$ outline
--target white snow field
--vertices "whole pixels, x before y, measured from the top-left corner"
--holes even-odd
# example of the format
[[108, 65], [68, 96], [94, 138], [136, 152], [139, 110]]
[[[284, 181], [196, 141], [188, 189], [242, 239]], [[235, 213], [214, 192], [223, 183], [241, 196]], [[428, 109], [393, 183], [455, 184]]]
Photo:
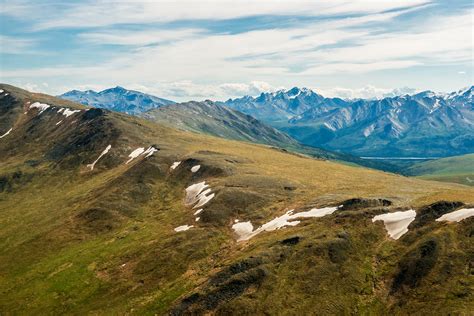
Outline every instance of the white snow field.
[[185, 205], [190, 206], [194, 205], [193, 208], [200, 208], [211, 200], [215, 195], [214, 193], [210, 194], [212, 190], [211, 190], [204, 180], [203, 182], [197, 183], [190, 186], [186, 189]]
[[193, 166], [191, 169], [191, 172], [195, 173], [196, 172], [200, 169], [201, 166], [199, 165], [195, 165], [197, 166]]
[[172, 162], [174, 163], [170, 166], [170, 170], [174, 170], [180, 165], [181, 161], [176, 161], [178, 162]]
[[87, 165], [88, 169], [89, 167], [91, 171], [94, 169], [95, 165], [104, 155], [108, 153], [112, 146], [110, 145], [108, 145], [105, 150], [102, 151], [102, 152], [96, 160], [92, 163]]
[[236, 224], [231, 227], [235, 230], [234, 231], [238, 236], [237, 241], [243, 241], [248, 240], [255, 236], [264, 231], [271, 231], [279, 229], [286, 226], [294, 226], [298, 225], [301, 221], [294, 220], [298, 218], [322, 217], [326, 215], [330, 215], [338, 209], [337, 207], [327, 207], [319, 209], [315, 208], [308, 211], [293, 214], [293, 209], [280, 216], [264, 224], [255, 230], [253, 230], [253, 226], [250, 221], [244, 222], [240, 222], [237, 220], [235, 220]]
[[29, 106], [29, 109], [33, 108], [37, 108], [39, 111], [38, 115], [42, 114], [44, 111], [50, 107], [50, 105], [41, 103], [39, 102], [35, 102]]
[[467, 218], [474, 216], [474, 208], [471, 208], [467, 209], [462, 209], [449, 213], [443, 215], [437, 219], [435, 220], [439, 222], [442, 221], [455, 222], [459, 222]]
[[145, 151], [145, 148], [141, 147], [139, 148], [138, 148], [131, 152], [128, 157], [131, 158], [125, 163], [127, 164], [131, 162], [132, 160], [136, 158], [140, 155]]
[[183, 226], [179, 226], [173, 229], [177, 232], [180, 232], [188, 230], [193, 227], [195, 226], [192, 225], [181, 225]]
[[0, 139], [8, 135], [9, 134], [11, 134], [9, 133], [13, 130], [12, 129], [11, 127], [7, 132], [0, 136]]
[[410, 223], [414, 220], [416, 216], [416, 212], [413, 210], [409, 210], [407, 211], [401, 211], [390, 213], [383, 214], [375, 216], [371, 221], [374, 222], [379, 220], [383, 221], [386, 229], [390, 237], [396, 240], [400, 238], [404, 234], [408, 232], [408, 227]]

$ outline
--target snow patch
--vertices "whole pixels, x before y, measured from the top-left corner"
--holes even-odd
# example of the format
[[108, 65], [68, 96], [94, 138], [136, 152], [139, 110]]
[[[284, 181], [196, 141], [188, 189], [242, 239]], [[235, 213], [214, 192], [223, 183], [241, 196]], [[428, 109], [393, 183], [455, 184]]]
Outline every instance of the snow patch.
[[200, 219], [200, 217], [197, 217], [195, 220], [197, 223]]
[[193, 215], [197, 215], [201, 213], [203, 211], [202, 207], [201, 209], [196, 210]]
[[253, 226], [250, 221], [246, 222], [238, 222], [238, 220], [235, 220], [236, 223], [232, 227], [234, 231], [238, 236], [237, 241], [243, 241], [248, 240], [262, 232], [267, 231], [273, 231], [282, 228], [286, 226], [294, 226], [298, 225], [301, 221], [294, 220], [299, 218], [322, 217], [331, 214], [337, 210], [337, 207], [327, 207], [319, 209], [315, 208], [308, 211], [293, 214], [293, 209], [287, 212], [281, 216], [277, 217], [270, 221], [264, 224], [255, 230], [253, 230]]
[[129, 163], [134, 159], [140, 156], [141, 155], [145, 155], [145, 158], [147, 158], [151, 156], [156, 152], [159, 150], [152, 146], [151, 146], [146, 149], [143, 147], [138, 148], [131, 152], [128, 157], [131, 158], [125, 163], [127, 164]]
[[2, 89], [0, 89], [0, 94], [4, 92], [4, 90]]
[[408, 232], [408, 227], [410, 223], [414, 220], [416, 216], [416, 212], [413, 210], [406, 211], [402, 211], [384, 214], [373, 217], [372, 222], [379, 221], [377, 220], [382, 220], [387, 231], [390, 237], [396, 240], [400, 238], [403, 235]]
[[11, 134], [9, 133], [13, 130], [12, 129], [11, 127], [6, 133], [0, 136], [0, 139], [8, 135], [9, 134]]
[[173, 229], [175, 230], [173, 231], [177, 232], [186, 231], [195, 226], [191, 225], [181, 225], [183, 226], [179, 226]]
[[141, 155], [145, 150], [145, 148], [141, 147], [140, 147], [131, 152], [128, 157], [131, 158], [125, 163], [127, 164], [131, 162], [134, 159]]
[[93, 170], [95, 165], [104, 155], [108, 153], [112, 146], [110, 145], [108, 145], [105, 150], [103, 150], [101, 154], [99, 156], [92, 164], [88, 164], [87, 167], [90, 168], [91, 172]]
[[201, 166], [199, 165], [195, 165], [197, 166], [193, 166], [191, 169], [191, 172], [195, 173], [196, 172], [200, 169]]
[[363, 133], [364, 137], [367, 137], [371, 135], [375, 129], [375, 124], [373, 124], [368, 127], [364, 129]]
[[81, 111], [79, 110], [71, 110], [67, 108], [63, 108], [57, 112], [63, 114], [66, 118], [76, 113], [78, 113]]
[[336, 131], [336, 128], [329, 124], [330, 123], [325, 122], [323, 125], [329, 129], [333, 131]]
[[57, 126], [61, 124], [63, 120], [61, 120], [59, 121], [55, 124]]
[[210, 194], [211, 190], [204, 180], [203, 182], [197, 183], [190, 186], [186, 189], [185, 205], [190, 206], [194, 205], [193, 208], [200, 208], [211, 200], [215, 195], [214, 193]]
[[148, 149], [143, 152], [143, 153], [145, 156], [145, 158], [147, 158], [151, 156], [156, 152], [159, 150], [157, 149], [152, 146], [151, 145]]
[[178, 162], [172, 162], [174, 163], [170, 166], [170, 170], [174, 170], [180, 165], [181, 161], [176, 161]]
[[294, 96], [289, 96], [288, 99], [292, 100], [296, 98], [300, 95], [302, 91], [300, 90], [298, 90], [297, 94], [293, 95]]
[[474, 216], [474, 208], [469, 208], [471, 209], [462, 209], [449, 213], [443, 215], [437, 219], [435, 220], [439, 222], [442, 221], [455, 222], [459, 222], [467, 218]]
[[41, 103], [39, 102], [35, 102], [29, 106], [29, 109], [33, 108], [37, 108], [39, 112], [38, 115], [42, 114], [44, 111], [50, 107], [50, 105]]

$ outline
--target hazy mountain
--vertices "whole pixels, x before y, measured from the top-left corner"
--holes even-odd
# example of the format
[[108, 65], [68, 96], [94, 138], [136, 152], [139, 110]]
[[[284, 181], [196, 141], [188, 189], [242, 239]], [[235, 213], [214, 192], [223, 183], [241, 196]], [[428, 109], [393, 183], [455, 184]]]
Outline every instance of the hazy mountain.
[[298, 142], [287, 135], [271, 127], [248, 115], [225, 106], [219, 105], [211, 101], [197, 102], [192, 101], [190, 102], [182, 103], [165, 106], [145, 112], [143, 116], [155, 121], [175, 127], [187, 130], [204, 133], [220, 137], [226, 138], [280, 146], [283, 144], [287, 146], [299, 144]]
[[230, 99], [225, 102], [226, 105], [239, 111], [249, 114], [258, 119], [269, 122], [274, 121], [287, 120], [292, 118], [297, 115], [301, 114], [313, 107], [315, 104], [319, 104], [325, 98], [309, 89], [303, 88], [302, 90], [296, 87], [286, 91], [282, 90], [271, 93], [261, 93], [261, 95], [257, 97], [246, 96], [238, 99]]
[[164, 99], [137, 91], [127, 89], [117, 86], [118, 87], [108, 89], [98, 92], [91, 90], [83, 91], [73, 90], [65, 93], [59, 96], [61, 98], [87, 105], [99, 108], [103, 108], [119, 112], [123, 112], [129, 114], [136, 114], [165, 105], [175, 103], [172, 101]]
[[226, 105], [269, 123], [305, 144], [346, 152], [361, 156], [445, 156], [474, 152], [474, 116], [473, 87], [448, 94], [439, 94], [429, 91], [422, 92], [414, 95], [397, 96], [378, 100], [344, 100], [337, 98], [325, 98], [307, 89], [295, 89], [263, 94], [257, 97], [247, 97], [225, 101]]
[[422, 180], [293, 154], [265, 146], [220, 138], [175, 129], [142, 118], [95, 108], [87, 108], [77, 103], [1, 84], [0, 89], [0, 312], [9, 315], [235, 315], [326, 314], [415, 315], [467, 315], [473, 310], [472, 243], [473, 216], [457, 222], [440, 222], [435, 220], [461, 209], [473, 209], [474, 187]]
[[178, 103], [158, 108], [141, 114], [144, 117], [168, 126], [185, 130], [197, 132], [229, 139], [240, 140], [274, 146], [284, 149], [316, 157], [342, 161], [353, 163], [372, 168], [389, 171], [397, 171], [398, 168], [385, 162], [365, 160], [354, 156], [327, 151], [319, 148], [303, 145], [293, 138], [282, 132], [256, 119], [251, 116], [217, 103], [208, 100], [203, 102], [194, 102]]

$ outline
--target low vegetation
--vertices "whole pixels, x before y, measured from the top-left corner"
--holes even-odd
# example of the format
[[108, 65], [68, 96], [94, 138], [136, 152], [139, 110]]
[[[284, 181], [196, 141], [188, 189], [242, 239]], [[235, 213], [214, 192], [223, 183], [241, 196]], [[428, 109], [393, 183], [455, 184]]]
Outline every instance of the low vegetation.
[[[0, 143], [0, 314], [135, 314], [140, 315], [227, 314], [466, 314], [474, 309], [472, 256], [474, 252], [472, 217], [457, 223], [435, 222], [427, 206], [440, 201], [455, 202], [466, 207], [474, 205], [474, 188], [462, 185], [422, 180], [290, 153], [274, 148], [177, 130], [150, 121], [102, 110], [88, 110], [77, 104], [40, 94], [34, 94], [6, 85], [0, 85], [10, 96], [0, 98], [0, 132], [13, 129]], [[236, 219], [251, 221], [255, 228], [292, 209], [299, 212], [315, 208], [341, 205], [333, 214], [318, 218], [302, 218], [299, 225], [262, 233], [248, 241], [237, 242], [232, 227]], [[398, 240], [389, 239], [382, 222], [371, 223], [375, 215], [412, 208], [425, 216], [422, 224], [414, 225]], [[184, 206], [185, 188], [205, 180], [216, 194], [203, 208], [198, 222], [192, 208]], [[142, 155], [125, 164], [130, 153], [139, 147], [160, 149], [148, 158]], [[58, 125], [58, 106], [81, 110]], [[55, 106], [41, 113], [27, 106], [35, 100]], [[87, 167], [110, 144], [112, 149], [98, 161], [93, 170]], [[182, 225], [194, 225], [186, 231], [177, 232], [173, 229]], [[197, 164], [201, 166], [196, 173], [189, 169]], [[176, 161], [182, 161], [174, 170], [170, 168]]]

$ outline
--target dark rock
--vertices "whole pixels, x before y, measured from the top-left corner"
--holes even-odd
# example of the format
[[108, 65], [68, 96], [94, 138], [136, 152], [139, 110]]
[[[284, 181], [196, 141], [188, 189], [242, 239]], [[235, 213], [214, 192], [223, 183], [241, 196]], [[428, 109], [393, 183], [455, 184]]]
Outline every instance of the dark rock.
[[358, 198], [355, 198], [344, 201], [342, 204], [344, 206], [338, 210], [355, 210], [367, 208], [372, 207], [384, 207], [392, 205], [392, 202], [388, 200], [384, 199], [370, 199]]
[[261, 258], [249, 258], [225, 269], [212, 278], [202, 293], [195, 293], [183, 299], [170, 313], [170, 315], [196, 315], [205, 314], [210, 311], [216, 310], [220, 305], [233, 299], [243, 294], [250, 286], [259, 286], [268, 274], [264, 268], [260, 266], [263, 262]]
[[294, 236], [296, 237], [291, 237], [283, 240], [282, 239], [281, 244], [290, 246], [298, 244], [300, 240], [300, 237], [298, 236]]
[[423, 207], [417, 211], [417, 215], [415, 220], [410, 224], [409, 228], [419, 228], [433, 221], [443, 215], [449, 213], [458, 209], [465, 205], [461, 202], [440, 201]]
[[236, 263], [228, 267], [214, 276], [209, 281], [210, 285], [216, 285], [220, 284], [229, 279], [234, 275], [247, 271], [260, 265], [263, 263], [262, 258], [256, 258], [251, 257]]
[[81, 118], [83, 120], [91, 120], [101, 116], [105, 115], [105, 110], [97, 108], [90, 108], [89, 110], [85, 111]]

